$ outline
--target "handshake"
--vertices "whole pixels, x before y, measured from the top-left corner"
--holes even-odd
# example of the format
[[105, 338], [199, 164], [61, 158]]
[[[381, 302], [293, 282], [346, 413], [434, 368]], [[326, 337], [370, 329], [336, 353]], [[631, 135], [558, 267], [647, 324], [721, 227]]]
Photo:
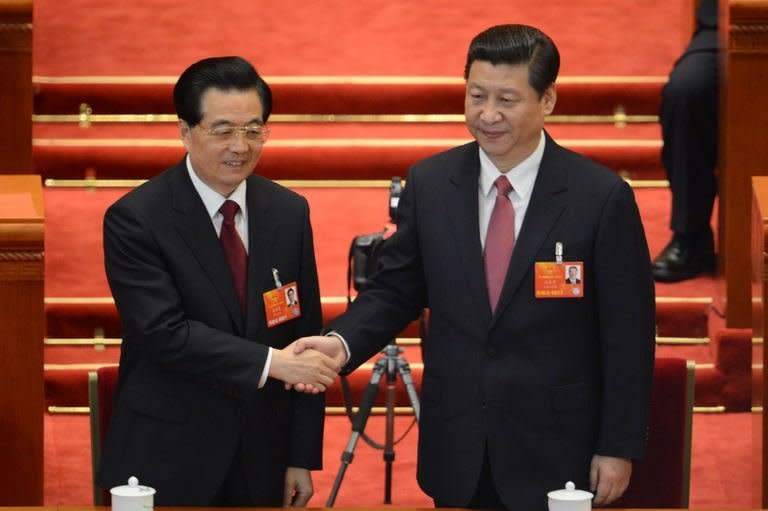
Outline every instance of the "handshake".
[[281, 350], [273, 349], [271, 362], [269, 370], [269, 376], [285, 382], [286, 389], [293, 389], [300, 392], [311, 393], [317, 393], [325, 391], [332, 383], [347, 360], [347, 352], [340, 338], [334, 335], [327, 336], [315, 336], [300, 338]]

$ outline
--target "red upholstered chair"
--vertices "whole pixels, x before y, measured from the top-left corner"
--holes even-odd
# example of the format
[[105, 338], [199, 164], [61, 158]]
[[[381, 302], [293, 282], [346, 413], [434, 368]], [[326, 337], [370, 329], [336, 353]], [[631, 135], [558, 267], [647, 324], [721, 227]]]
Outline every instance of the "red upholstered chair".
[[93, 488], [94, 506], [108, 506], [111, 502], [109, 489], [103, 489], [95, 484], [95, 475], [99, 465], [101, 449], [108, 427], [111, 414], [114, 391], [117, 382], [118, 366], [104, 366], [95, 371], [89, 372], [89, 382], [88, 386], [89, 394], [91, 445], [92, 454]]
[[655, 363], [646, 455], [643, 461], [634, 463], [632, 476], [628, 490], [612, 507], [625, 508], [687, 508], [689, 502], [691, 435], [694, 386], [694, 363], [676, 358], [656, 358]]

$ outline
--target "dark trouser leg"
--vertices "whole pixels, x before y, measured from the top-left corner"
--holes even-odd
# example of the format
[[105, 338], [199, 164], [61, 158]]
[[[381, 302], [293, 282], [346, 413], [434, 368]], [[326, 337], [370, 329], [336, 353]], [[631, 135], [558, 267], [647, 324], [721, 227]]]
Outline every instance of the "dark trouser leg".
[[715, 169], [717, 163], [718, 119], [717, 51], [699, 51], [685, 54], [676, 64], [663, 90], [662, 105], [660, 115], [663, 141], [662, 160], [668, 176], [672, 193], [672, 206], [671, 229], [677, 233], [694, 236], [710, 233], [710, 220], [717, 188]]
[[435, 500], [435, 508], [458, 507], [477, 509], [485, 509], [504, 510], [505, 508], [499, 496], [495, 486], [491, 472], [487, 446], [485, 448], [483, 466], [475, 493], [468, 504], [444, 502]]
[[717, 163], [718, 115], [717, 52], [713, 50], [688, 51], [678, 60], [663, 91], [660, 119], [663, 141], [662, 160], [666, 170], [672, 194], [671, 228], [675, 232], [672, 240], [654, 260], [653, 267], [654, 278], [659, 281], [674, 282], [691, 278], [703, 272], [715, 270], [713, 233], [710, 224], [714, 201], [717, 191], [717, 181], [715, 169]]
[[245, 475], [245, 469], [243, 465], [240, 449], [238, 451], [218, 492], [212, 501], [210, 505], [216, 507], [249, 507], [255, 505], [249, 491], [248, 484]]

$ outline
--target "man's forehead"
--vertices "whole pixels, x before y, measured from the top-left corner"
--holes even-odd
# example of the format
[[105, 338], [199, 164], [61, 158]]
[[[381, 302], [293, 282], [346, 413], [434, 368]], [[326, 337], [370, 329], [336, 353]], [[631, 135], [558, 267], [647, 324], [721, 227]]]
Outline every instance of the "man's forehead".
[[217, 124], [235, 120], [240, 123], [246, 123], [261, 122], [263, 118], [263, 107], [260, 97], [256, 88], [248, 89], [223, 89], [216, 87], [210, 87], [203, 92], [200, 101], [200, 111], [203, 118]]

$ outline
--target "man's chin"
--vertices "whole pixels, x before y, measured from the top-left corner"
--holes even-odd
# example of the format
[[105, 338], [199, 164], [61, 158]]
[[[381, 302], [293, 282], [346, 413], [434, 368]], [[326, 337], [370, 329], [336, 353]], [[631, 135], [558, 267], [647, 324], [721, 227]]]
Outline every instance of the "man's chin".
[[508, 148], [503, 144], [499, 141], [494, 140], [489, 142], [487, 139], [479, 138], [478, 137], [477, 141], [480, 146], [486, 154], [490, 157], [498, 157], [503, 155], [507, 152]]

